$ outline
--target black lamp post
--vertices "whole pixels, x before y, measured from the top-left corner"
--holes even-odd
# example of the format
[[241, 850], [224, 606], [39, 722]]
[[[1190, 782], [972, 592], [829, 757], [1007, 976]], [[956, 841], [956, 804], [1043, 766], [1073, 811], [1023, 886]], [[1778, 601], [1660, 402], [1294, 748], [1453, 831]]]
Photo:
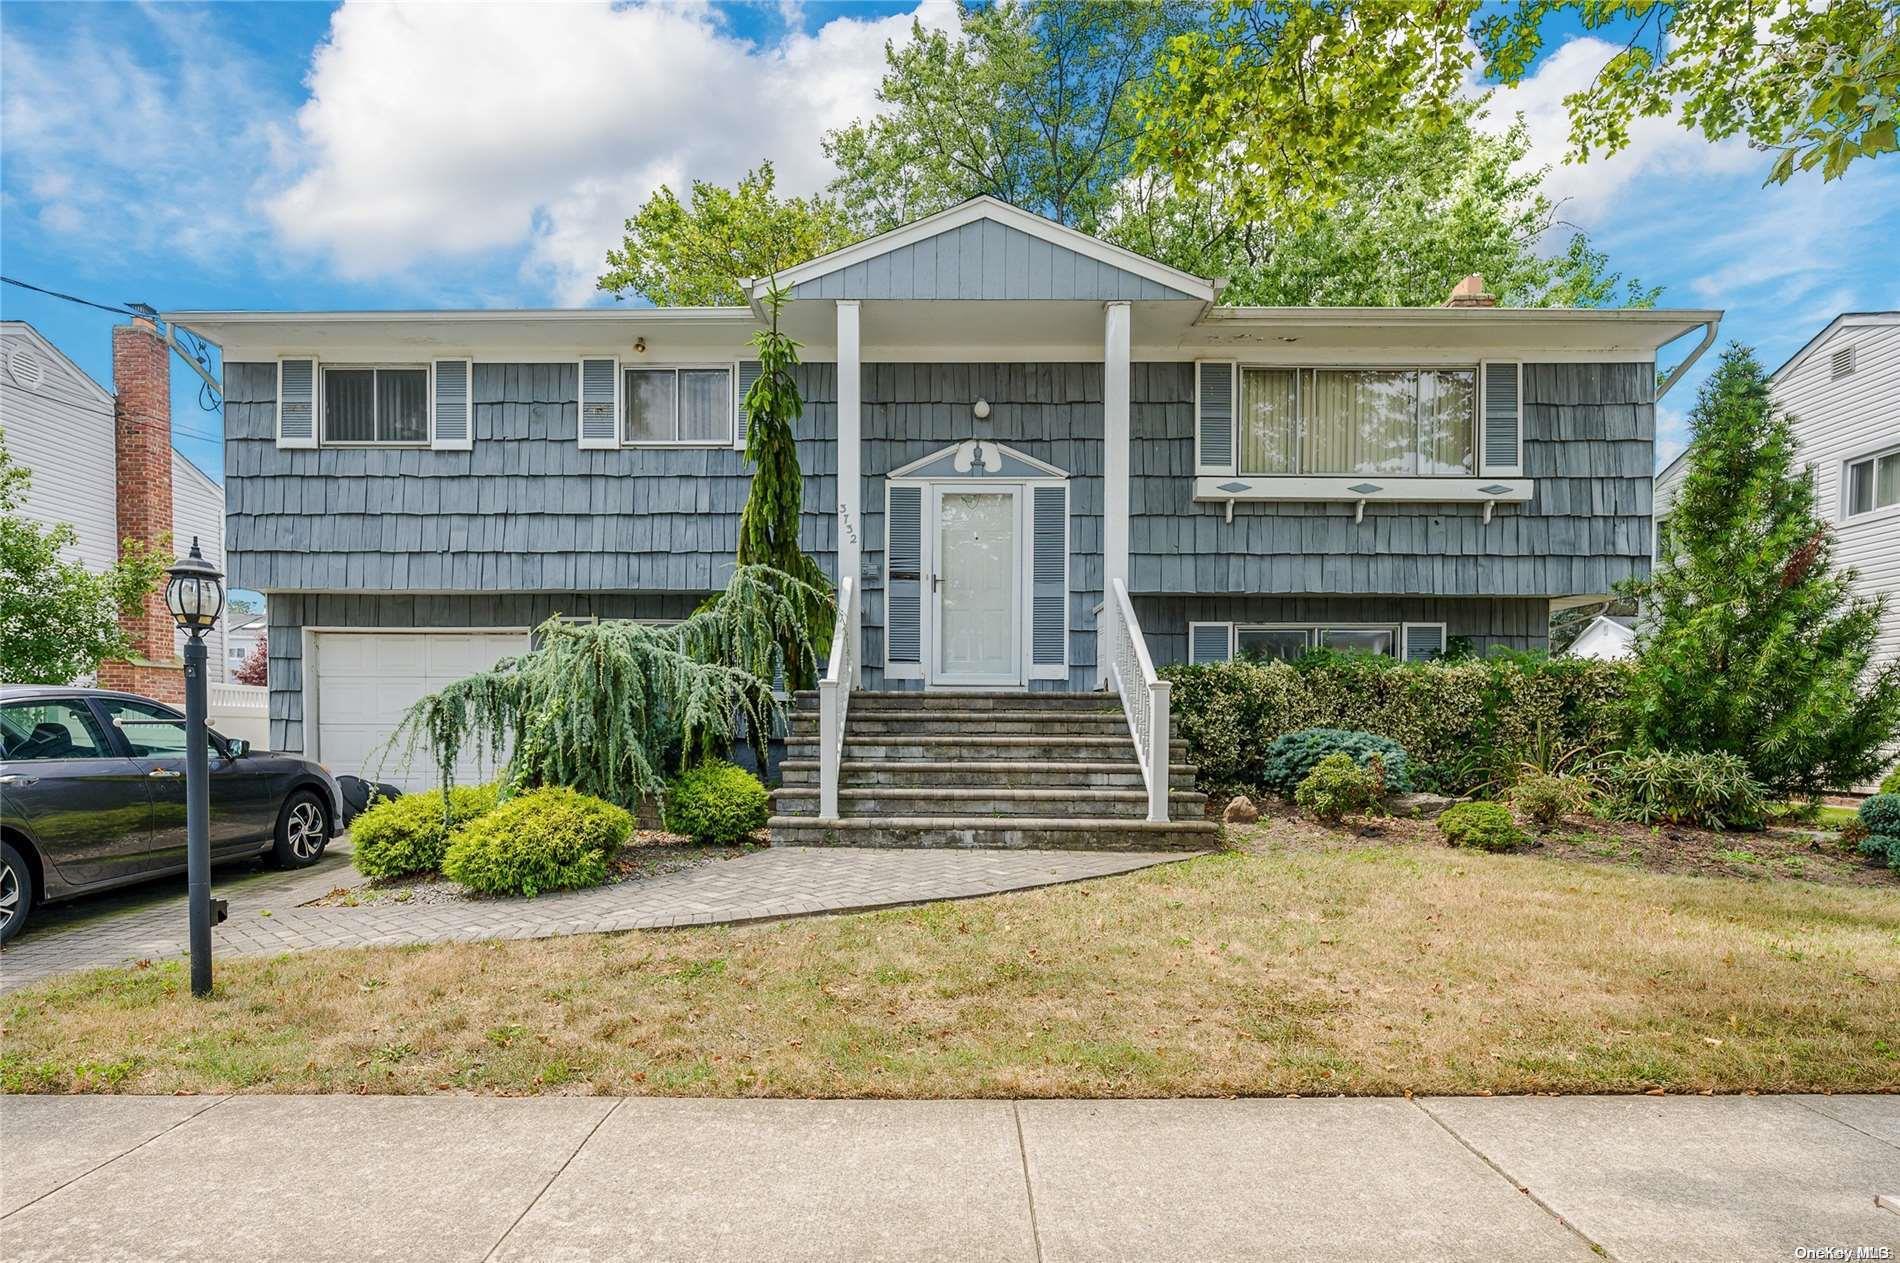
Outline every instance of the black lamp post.
[[195, 996], [209, 995], [212, 986], [210, 872], [208, 836], [209, 794], [206, 663], [208, 654], [203, 639], [221, 614], [225, 596], [221, 572], [203, 557], [195, 536], [188, 556], [177, 561], [167, 572], [166, 603], [177, 625], [189, 635], [184, 651], [186, 706], [186, 784], [188, 848], [188, 899], [191, 990]]

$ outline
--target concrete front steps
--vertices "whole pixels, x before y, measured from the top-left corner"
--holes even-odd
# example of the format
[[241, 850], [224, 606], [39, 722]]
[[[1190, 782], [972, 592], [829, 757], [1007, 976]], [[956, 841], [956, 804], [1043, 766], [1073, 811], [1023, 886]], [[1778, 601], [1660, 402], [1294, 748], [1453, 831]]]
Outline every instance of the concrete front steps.
[[1205, 819], [1205, 796], [1194, 790], [1194, 768], [1185, 762], [1185, 742], [1172, 743], [1170, 822], [1147, 822], [1147, 794], [1120, 703], [1103, 694], [958, 691], [852, 693], [840, 772], [839, 821], [820, 821], [817, 694], [798, 695], [769, 830], [774, 841], [787, 845], [920, 846], [1128, 850], [1203, 849], [1218, 845], [1219, 826]]

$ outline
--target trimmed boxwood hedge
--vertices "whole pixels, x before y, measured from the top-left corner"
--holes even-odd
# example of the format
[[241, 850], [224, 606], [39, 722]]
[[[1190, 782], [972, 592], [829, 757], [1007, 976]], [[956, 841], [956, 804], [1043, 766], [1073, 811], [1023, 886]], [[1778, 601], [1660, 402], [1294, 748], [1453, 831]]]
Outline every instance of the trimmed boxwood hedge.
[[443, 874], [472, 890], [485, 894], [534, 896], [540, 893], [601, 885], [608, 875], [607, 861], [626, 843], [634, 827], [633, 817], [623, 808], [567, 788], [549, 787], [524, 792], [456, 832], [443, 863]]
[[765, 826], [769, 817], [769, 796], [763, 784], [751, 773], [728, 762], [714, 760], [703, 763], [681, 774], [668, 788], [664, 805], [664, 823], [670, 831], [687, 835], [702, 843], [733, 844]]
[[1313, 654], [1296, 664], [1243, 662], [1167, 668], [1161, 673], [1172, 681], [1172, 734], [1186, 741], [1202, 787], [1213, 793], [1261, 793], [1269, 749], [1277, 737], [1308, 728], [1350, 729], [1388, 738], [1405, 749], [1414, 788], [1463, 795], [1485, 786], [1510, 783], [1514, 767], [1540, 748], [1592, 757], [1623, 746], [1625, 735], [1619, 708], [1633, 668], [1626, 663], [1507, 654], [1485, 659], [1412, 664], [1368, 655]]
[[353, 864], [361, 872], [370, 877], [396, 877], [440, 872], [453, 833], [463, 825], [493, 810], [498, 801], [499, 785], [457, 786], [448, 791], [446, 821], [441, 791], [423, 791], [377, 802], [354, 819], [350, 830]]

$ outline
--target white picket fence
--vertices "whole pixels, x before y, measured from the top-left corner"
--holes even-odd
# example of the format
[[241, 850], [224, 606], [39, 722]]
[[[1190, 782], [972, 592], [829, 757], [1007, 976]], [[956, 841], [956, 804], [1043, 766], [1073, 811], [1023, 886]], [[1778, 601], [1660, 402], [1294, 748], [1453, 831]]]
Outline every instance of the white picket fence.
[[247, 740], [257, 749], [266, 749], [269, 745], [268, 687], [214, 682], [208, 684], [208, 718], [212, 726], [223, 736]]

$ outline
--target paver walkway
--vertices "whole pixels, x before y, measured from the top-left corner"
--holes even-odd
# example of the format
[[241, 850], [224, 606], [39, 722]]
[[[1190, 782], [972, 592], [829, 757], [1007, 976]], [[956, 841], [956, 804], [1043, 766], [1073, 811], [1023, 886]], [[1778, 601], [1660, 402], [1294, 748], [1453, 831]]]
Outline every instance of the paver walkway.
[[1900, 1097], [1323, 1099], [1230, 1101], [852, 1101], [244, 1096], [240, 1097], [0, 1097], [0, 1258], [11, 1260], [535, 1261], [1037, 1261], [1403, 1260], [1703, 1261], [1900, 1258], [1900, 1215], [1876, 1199], [1900, 1191]]
[[[435, 904], [382, 902], [354, 907], [301, 907], [356, 876], [339, 858], [327, 857], [319, 869], [226, 882], [214, 875], [214, 895], [230, 899], [229, 920], [214, 930], [214, 952], [269, 953], [303, 949], [512, 938], [737, 922], [964, 898], [1119, 874], [1188, 857], [1180, 852], [1104, 852], [776, 847], [650, 879], [528, 900], [474, 900]], [[168, 958], [187, 951], [183, 879], [176, 879], [143, 899], [63, 923], [55, 916], [28, 929], [0, 953], [0, 991], [15, 989], [58, 973], [136, 960]]]

